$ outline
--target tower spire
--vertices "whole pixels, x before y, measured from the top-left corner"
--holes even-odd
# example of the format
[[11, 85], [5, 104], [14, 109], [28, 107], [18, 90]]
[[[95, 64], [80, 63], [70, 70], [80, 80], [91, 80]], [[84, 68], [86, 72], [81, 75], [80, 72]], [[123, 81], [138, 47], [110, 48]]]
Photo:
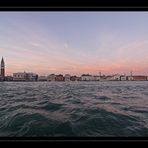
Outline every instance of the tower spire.
[[2, 55], [1, 66], [1, 75], [4, 79], [5, 75], [5, 65], [4, 60]]
[[131, 71], [131, 78], [133, 74], [133, 71]]
[[2, 55], [1, 65], [3, 63], [4, 65], [4, 60]]

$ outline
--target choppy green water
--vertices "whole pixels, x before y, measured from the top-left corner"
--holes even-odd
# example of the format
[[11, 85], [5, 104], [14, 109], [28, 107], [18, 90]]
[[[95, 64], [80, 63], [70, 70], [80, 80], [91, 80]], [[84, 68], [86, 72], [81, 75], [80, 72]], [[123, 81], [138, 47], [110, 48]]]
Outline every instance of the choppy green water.
[[98, 137], [115, 136], [148, 136], [148, 81], [143, 82], [25, 82], [14, 82], [6, 82], [0, 83], [0, 136], [5, 137], [13, 137], [20, 136], [28, 137], [55, 136], [53, 137], [62, 136], [68, 136], [66, 137], [74, 136], [78, 137], [80, 136], [87, 137], [94, 136]]

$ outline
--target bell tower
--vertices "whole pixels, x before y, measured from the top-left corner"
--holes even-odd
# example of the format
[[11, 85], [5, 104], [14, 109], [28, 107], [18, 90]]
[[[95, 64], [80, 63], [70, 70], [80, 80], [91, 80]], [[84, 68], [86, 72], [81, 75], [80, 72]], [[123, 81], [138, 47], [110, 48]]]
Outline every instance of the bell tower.
[[4, 79], [5, 75], [5, 65], [3, 57], [2, 56], [1, 65], [1, 75]]

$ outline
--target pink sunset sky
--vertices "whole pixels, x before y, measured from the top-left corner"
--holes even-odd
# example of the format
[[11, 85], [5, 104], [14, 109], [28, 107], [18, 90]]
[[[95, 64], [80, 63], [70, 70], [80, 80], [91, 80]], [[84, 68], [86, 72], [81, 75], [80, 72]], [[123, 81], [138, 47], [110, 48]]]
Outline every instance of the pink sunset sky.
[[23, 72], [23, 71], [36, 73], [40, 75], [47, 75], [52, 73], [59, 74], [68, 74], [79, 75], [86, 73], [97, 75], [101, 72], [103, 74], [113, 74], [117, 73], [130, 75], [130, 71], [137, 75], [148, 75], [148, 28], [147, 30], [148, 22], [148, 13], [143, 12], [1, 12], [0, 15], [1, 20], [0, 25], [0, 55], [4, 57], [6, 68], [6, 75], [11, 75], [15, 72]]

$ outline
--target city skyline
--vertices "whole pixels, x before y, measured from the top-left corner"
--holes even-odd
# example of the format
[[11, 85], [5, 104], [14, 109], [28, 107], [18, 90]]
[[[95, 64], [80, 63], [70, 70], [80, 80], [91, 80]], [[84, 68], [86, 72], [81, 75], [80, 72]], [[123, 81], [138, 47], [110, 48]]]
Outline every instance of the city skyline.
[[148, 24], [148, 13], [144, 12], [1, 12], [0, 15], [1, 20], [0, 25], [0, 47], [1, 57], [4, 56], [6, 63], [6, 74], [11, 75], [16, 72], [20, 71], [29, 71], [43, 75], [47, 75], [52, 73], [59, 74], [57, 73], [65, 74], [69, 73], [73, 75], [80, 75], [84, 73], [95, 74], [99, 74], [100, 70], [103, 74], [126, 73], [128, 76], [132, 70], [134, 74], [148, 75], [148, 60], [147, 56], [148, 50], [148, 32], [147, 28]]
[[68, 74], [62, 75], [64, 74], [48, 74], [48, 76], [41, 76], [37, 74], [30, 72], [29, 73], [24, 71], [25, 72], [21, 72], [13, 73], [13, 76], [6, 76], [5, 73], [5, 64], [4, 59], [2, 56], [0, 67], [1, 70], [0, 75], [0, 81], [17, 81], [21, 82], [28, 81], [26, 82], [43, 81], [146, 81], [148, 80], [148, 76], [133, 75], [133, 72], [131, 71], [130, 75], [126, 76], [126, 74], [120, 74], [106, 75], [99, 73], [99, 75], [81, 74], [83, 75], [79, 76]]

